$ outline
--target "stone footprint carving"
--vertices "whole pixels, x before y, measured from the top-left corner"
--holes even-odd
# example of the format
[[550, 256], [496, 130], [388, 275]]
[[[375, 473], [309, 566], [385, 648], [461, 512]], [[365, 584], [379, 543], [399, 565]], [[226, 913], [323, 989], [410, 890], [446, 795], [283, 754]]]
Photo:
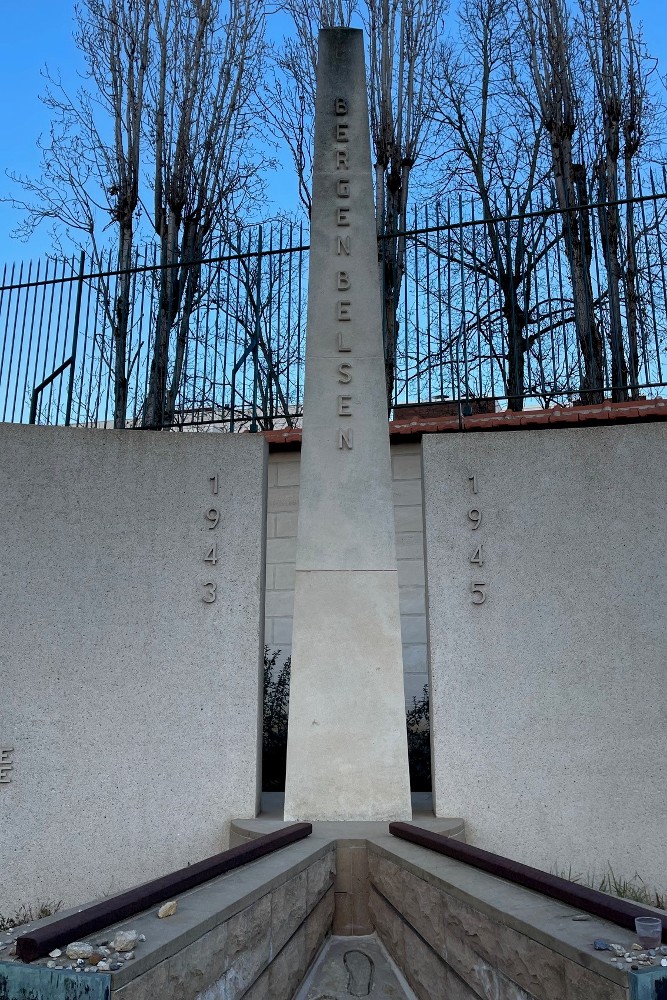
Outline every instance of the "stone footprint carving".
[[343, 959], [348, 975], [347, 993], [351, 996], [358, 997], [365, 997], [369, 995], [373, 986], [374, 974], [374, 963], [370, 957], [360, 950], [350, 950], [345, 953]]

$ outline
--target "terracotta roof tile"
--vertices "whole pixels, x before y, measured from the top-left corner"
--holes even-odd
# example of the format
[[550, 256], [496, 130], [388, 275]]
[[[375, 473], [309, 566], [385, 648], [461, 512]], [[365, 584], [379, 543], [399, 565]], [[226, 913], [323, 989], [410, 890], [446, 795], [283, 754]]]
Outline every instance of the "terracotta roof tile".
[[[556, 406], [552, 408], [517, 412], [478, 413], [468, 416], [413, 417], [390, 421], [389, 427], [391, 440], [420, 439], [423, 434], [502, 430], [507, 431], [594, 425], [600, 424], [667, 420], [667, 399], [623, 401], [572, 407]], [[301, 429], [282, 429], [262, 432], [272, 451], [300, 449]]]

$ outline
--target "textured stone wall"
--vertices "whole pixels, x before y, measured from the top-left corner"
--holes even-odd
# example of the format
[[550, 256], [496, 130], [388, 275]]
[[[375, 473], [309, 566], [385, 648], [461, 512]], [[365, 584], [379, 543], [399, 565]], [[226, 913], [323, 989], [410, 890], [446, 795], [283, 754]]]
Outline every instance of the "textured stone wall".
[[[434, 792], [437, 815], [462, 815], [470, 843], [547, 870], [603, 875], [609, 863], [619, 877], [632, 878], [636, 872], [650, 885], [667, 888], [664, 836], [667, 826], [664, 763], [667, 711], [665, 660], [667, 649], [667, 554], [665, 522], [667, 487], [667, 423], [655, 423], [525, 432], [429, 435], [422, 440], [431, 662], [431, 722], [433, 738]], [[472, 561], [481, 545], [483, 565]]]
[[[231, 817], [255, 815], [263, 610], [263, 526], [265, 518], [265, 446], [261, 438], [247, 435], [187, 435], [74, 430], [3, 425], [0, 429], [0, 591], [0, 747], [10, 764], [0, 785], [0, 914], [44, 899], [73, 905], [116, 892], [225, 849]], [[217, 564], [203, 562], [214, 541], [218, 544]], [[204, 515], [214, 507], [220, 513], [217, 527]]]
[[[274, 876], [259, 897], [241, 907], [230, 918], [221, 920], [209, 931], [203, 932], [203, 927], [193, 933], [193, 940], [164, 961], [156, 951], [155, 962], [150, 969], [111, 992], [111, 996], [124, 1000], [209, 1000], [216, 998], [230, 1000], [290, 1000], [331, 929], [334, 907], [335, 850], [331, 850], [294, 873], [288, 870], [282, 875]], [[269, 867], [279, 870], [282, 851], [266, 860]], [[211, 924], [215, 918], [211, 916], [206, 921]]]
[[[411, 854], [424, 856], [430, 871], [390, 858], [370, 845], [368, 861], [370, 885], [369, 912], [379, 936], [420, 1000], [431, 1000], [435, 997], [475, 1000], [628, 1000], [627, 973], [613, 969], [593, 952], [592, 945], [577, 948], [546, 933], [539, 925], [550, 919], [556, 934], [568, 936], [567, 924], [577, 912], [553, 901], [485, 875], [459, 866], [467, 880], [476, 882], [480, 897], [461, 893], [431, 871], [443, 861], [425, 851]], [[630, 933], [607, 927], [625, 940]]]
[[[391, 446], [392, 471], [404, 672], [406, 700], [411, 705], [413, 695], [419, 695], [427, 679], [427, 663], [420, 444], [402, 444]], [[268, 477], [266, 567], [265, 641], [271, 649], [281, 649], [280, 663], [291, 653], [292, 621], [299, 486], [300, 456], [298, 452], [273, 453], [269, 456]]]

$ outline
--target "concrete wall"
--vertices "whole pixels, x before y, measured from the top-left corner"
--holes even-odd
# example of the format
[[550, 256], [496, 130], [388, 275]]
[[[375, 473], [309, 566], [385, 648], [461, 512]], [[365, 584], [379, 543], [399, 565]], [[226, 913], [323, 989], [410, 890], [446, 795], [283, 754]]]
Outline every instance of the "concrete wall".
[[[391, 446], [395, 522], [406, 701], [411, 705], [413, 696], [419, 696], [427, 679], [427, 662], [420, 445], [415, 443]], [[271, 454], [269, 458], [267, 514], [265, 636], [270, 649], [281, 649], [280, 664], [291, 652], [296, 540], [298, 512], [300, 457], [298, 452]]]
[[[124, 433], [1, 425], [0, 430], [0, 591], [0, 747], [12, 765], [0, 786], [0, 913], [10, 913], [18, 904], [57, 899], [73, 904], [112, 893], [226, 848], [230, 818], [255, 813], [263, 613], [262, 592], [266, 452], [262, 438], [248, 436]], [[202, 561], [213, 540], [219, 544], [216, 566]], [[220, 511], [220, 523], [213, 530], [203, 514], [212, 507]], [[217, 584], [216, 601], [204, 603], [207, 581]], [[209, 477], [218, 474], [218, 495]]]
[[[437, 815], [464, 816], [468, 842], [542, 868], [603, 875], [609, 862], [618, 876], [640, 875], [648, 883], [667, 889], [664, 749], [667, 732], [667, 686], [665, 682], [667, 585], [665, 498], [667, 494], [667, 423], [508, 433], [448, 434], [423, 438], [424, 497], [427, 544], [434, 790]], [[480, 542], [483, 547], [483, 567], [469, 562]], [[483, 583], [484, 603], [472, 592], [475, 583]], [[482, 514], [478, 529], [468, 515], [474, 508]]]

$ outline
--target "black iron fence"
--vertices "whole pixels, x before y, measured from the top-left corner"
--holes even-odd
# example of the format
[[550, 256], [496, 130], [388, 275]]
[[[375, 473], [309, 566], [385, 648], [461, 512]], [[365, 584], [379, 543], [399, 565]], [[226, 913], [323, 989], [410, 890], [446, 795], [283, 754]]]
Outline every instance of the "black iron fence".
[[[634, 199], [558, 209], [541, 199], [522, 214], [481, 218], [476, 202], [441, 203], [414, 213], [409, 230], [377, 241], [384, 296], [385, 334], [394, 346], [389, 365], [394, 403], [487, 399], [497, 409], [659, 396], [667, 383], [667, 177], [658, 191], [651, 175]], [[110, 253], [93, 272], [85, 256], [5, 267], [0, 288], [0, 420], [105, 427], [109, 425], [156, 426], [155, 384], [160, 381], [158, 425], [190, 430], [216, 424], [222, 430], [259, 429], [297, 425], [301, 413], [305, 351], [308, 245], [302, 226], [271, 224], [220, 241], [207, 259], [171, 265], [159, 262], [155, 246], [136, 252], [131, 269], [119, 272]], [[158, 357], [159, 330], [166, 348], [162, 366]], [[163, 281], [168, 269], [179, 268], [172, 282]]]

